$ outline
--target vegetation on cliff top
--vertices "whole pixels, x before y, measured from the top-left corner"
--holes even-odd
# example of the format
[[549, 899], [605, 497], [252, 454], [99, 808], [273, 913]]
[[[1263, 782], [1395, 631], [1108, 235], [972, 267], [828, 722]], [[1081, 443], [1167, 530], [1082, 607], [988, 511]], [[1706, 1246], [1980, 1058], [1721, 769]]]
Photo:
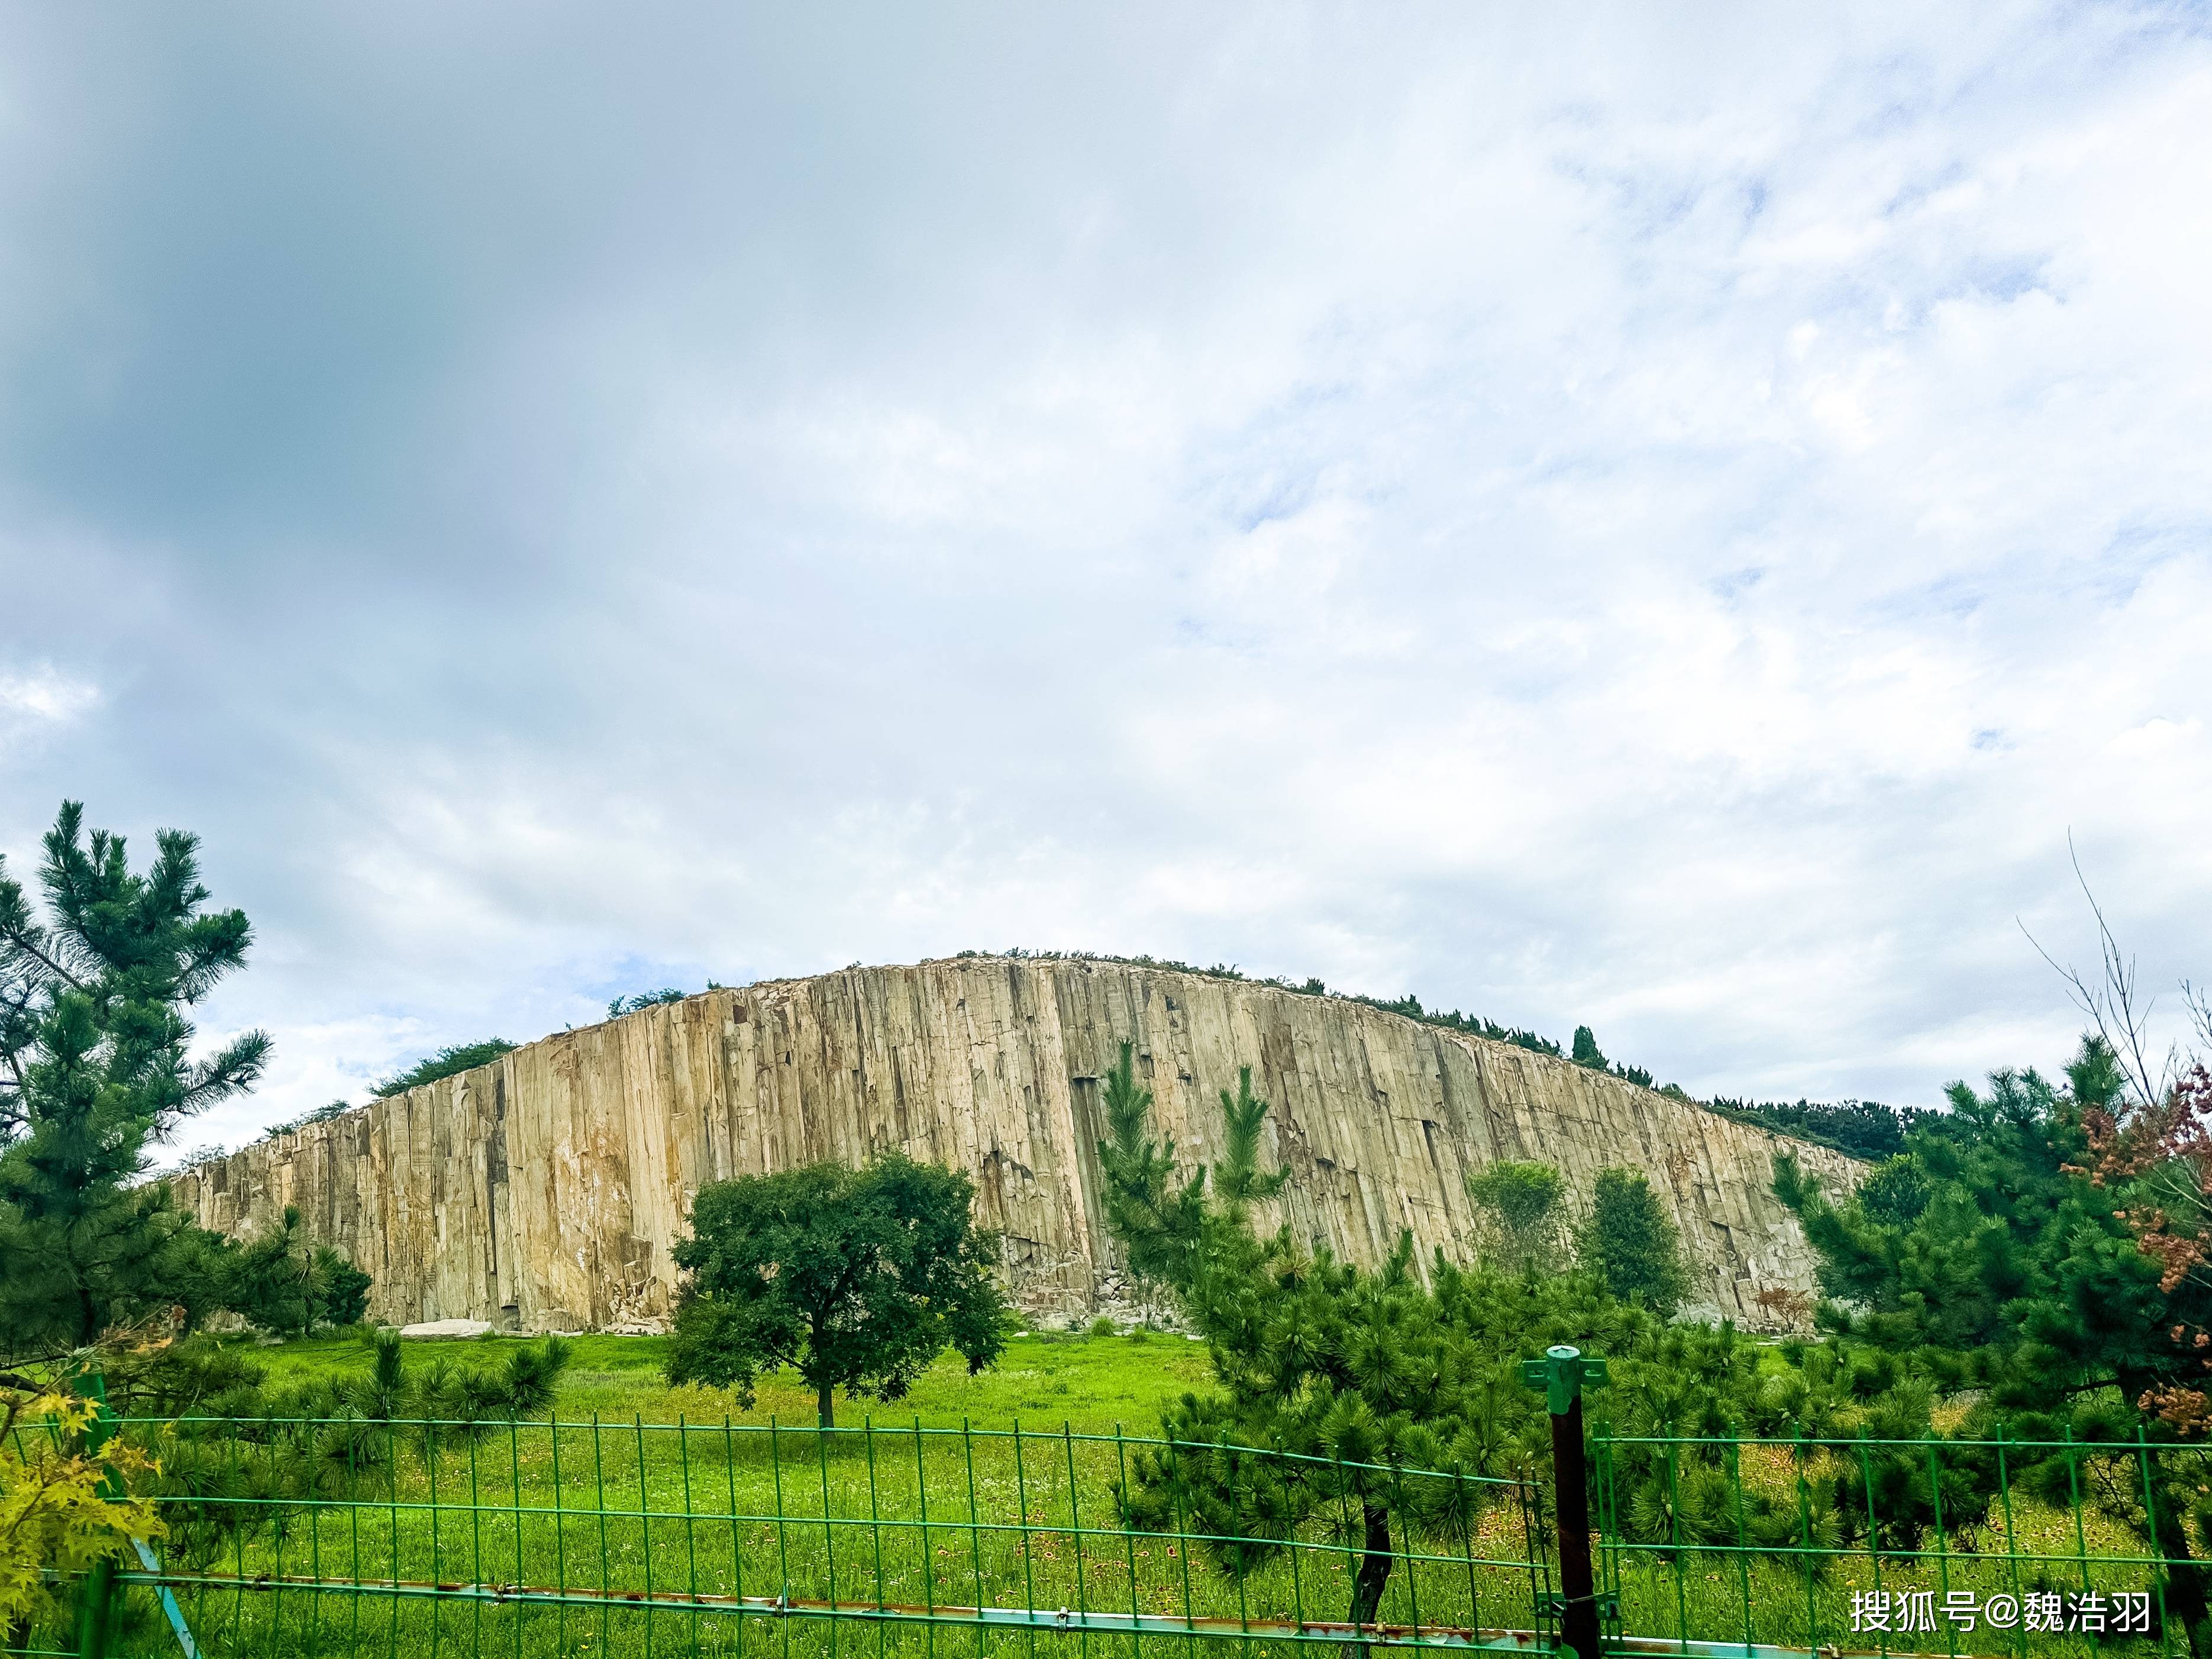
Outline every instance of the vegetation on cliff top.
[[1003, 951], [961, 951], [955, 960], [997, 956], [1013, 960], [1095, 962], [1164, 970], [1255, 985], [1301, 995], [1336, 998], [1436, 1026], [1563, 1059], [1708, 1109], [1720, 1115], [1872, 1160], [1902, 1152], [1906, 1132], [1917, 1121], [1942, 1115], [1941, 1112], [1895, 1109], [1877, 1102], [1854, 1100], [1829, 1104], [1801, 1099], [1794, 1104], [1725, 1098], [1698, 1099], [1674, 1084], [1658, 1085], [1646, 1068], [1607, 1060], [1588, 1025], [1577, 1026], [1570, 1048], [1533, 1031], [1459, 1012], [1430, 1009], [1413, 993], [1395, 1000], [1330, 989], [1318, 978], [1293, 981], [1279, 976], [1248, 975], [1233, 964], [1198, 965], [1173, 959], [1077, 951], [1030, 950], [1015, 946]]
[[373, 1091], [378, 1097], [391, 1097], [418, 1087], [483, 1066], [514, 1050], [517, 1045], [497, 1036], [470, 1043], [448, 1046], [404, 1070], [373, 1085]]

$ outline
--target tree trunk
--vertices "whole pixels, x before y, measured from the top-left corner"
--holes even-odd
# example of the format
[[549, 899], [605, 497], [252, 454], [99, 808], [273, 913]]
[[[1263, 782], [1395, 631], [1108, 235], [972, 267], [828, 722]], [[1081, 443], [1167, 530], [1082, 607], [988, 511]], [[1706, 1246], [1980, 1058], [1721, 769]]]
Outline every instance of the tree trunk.
[[834, 1384], [827, 1381], [817, 1383], [817, 1426], [825, 1429], [834, 1427]]
[[2170, 1624], [2180, 1626], [2189, 1652], [2199, 1655], [2203, 1650], [2198, 1637], [2209, 1613], [2205, 1566], [2191, 1559], [2188, 1537], [2179, 1511], [2179, 1494], [2154, 1451], [2147, 1454], [2154, 1515], [2146, 1516], [2151, 1552], [2170, 1561], [2164, 1591], [2165, 1613]]
[[[1354, 1580], [1354, 1594], [1348, 1620], [1355, 1626], [1372, 1625], [1376, 1620], [1394, 1563], [1388, 1510], [1372, 1502], [1362, 1500], [1364, 1530], [1363, 1551]], [[1348, 1641], [1341, 1650], [1342, 1659], [1366, 1659], [1370, 1649], [1365, 1641]]]

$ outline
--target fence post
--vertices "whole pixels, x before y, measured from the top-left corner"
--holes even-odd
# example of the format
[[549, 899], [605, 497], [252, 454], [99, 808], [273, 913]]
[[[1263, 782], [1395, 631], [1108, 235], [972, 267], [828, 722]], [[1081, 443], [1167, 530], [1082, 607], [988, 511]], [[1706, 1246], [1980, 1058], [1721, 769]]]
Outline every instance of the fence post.
[[1559, 1346], [1549, 1348], [1544, 1358], [1522, 1362], [1521, 1375], [1524, 1385], [1543, 1391], [1551, 1420], [1555, 1516], [1560, 1564], [1560, 1652], [1581, 1659], [1600, 1659], [1601, 1629], [1589, 1537], [1587, 1466], [1582, 1402], [1582, 1389], [1607, 1382], [1606, 1362], [1584, 1358], [1575, 1346]]
[[[94, 1564], [79, 1593], [74, 1642], [81, 1659], [105, 1659], [114, 1600], [114, 1561], [105, 1557]], [[106, 1405], [102, 1372], [92, 1371], [76, 1380], [77, 1391], [93, 1404], [94, 1414], [82, 1436], [82, 1449], [85, 1455], [96, 1454], [113, 1433], [113, 1415]], [[117, 1501], [126, 1495], [118, 1477], [111, 1470], [104, 1476], [100, 1487], [101, 1498]]]

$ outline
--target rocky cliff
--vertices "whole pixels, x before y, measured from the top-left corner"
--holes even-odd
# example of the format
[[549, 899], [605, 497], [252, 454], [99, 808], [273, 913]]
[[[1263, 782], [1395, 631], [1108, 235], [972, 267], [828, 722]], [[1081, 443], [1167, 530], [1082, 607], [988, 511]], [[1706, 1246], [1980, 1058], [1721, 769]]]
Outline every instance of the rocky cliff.
[[1218, 1092], [1248, 1063], [1269, 1113], [1270, 1159], [1294, 1174], [1261, 1220], [1364, 1263], [1380, 1260], [1408, 1227], [1421, 1251], [1474, 1252], [1464, 1175], [1498, 1158], [1540, 1158], [1560, 1169], [1578, 1203], [1603, 1165], [1641, 1166], [1674, 1209], [1692, 1261], [1697, 1305], [1759, 1327], [1775, 1322], [1759, 1291], [1809, 1290], [1813, 1261], [1801, 1232], [1769, 1193], [1771, 1152], [1789, 1146], [1836, 1185], [1853, 1182], [1860, 1165], [1564, 1060], [1454, 1033], [1354, 1003], [1234, 981], [1112, 963], [978, 957], [843, 972], [710, 993], [538, 1041], [485, 1066], [268, 1140], [173, 1180], [179, 1207], [209, 1227], [247, 1233], [295, 1203], [318, 1240], [336, 1243], [375, 1276], [371, 1313], [390, 1322], [468, 1316], [525, 1329], [653, 1327], [668, 1316], [677, 1286], [671, 1250], [702, 1182], [825, 1158], [855, 1161], [888, 1147], [973, 1172], [981, 1222], [1002, 1232], [1016, 1298], [1037, 1312], [1081, 1313], [1115, 1294], [1115, 1251], [1103, 1224], [1095, 1146], [1103, 1131], [1099, 1079], [1127, 1039], [1187, 1166], [1218, 1153]]

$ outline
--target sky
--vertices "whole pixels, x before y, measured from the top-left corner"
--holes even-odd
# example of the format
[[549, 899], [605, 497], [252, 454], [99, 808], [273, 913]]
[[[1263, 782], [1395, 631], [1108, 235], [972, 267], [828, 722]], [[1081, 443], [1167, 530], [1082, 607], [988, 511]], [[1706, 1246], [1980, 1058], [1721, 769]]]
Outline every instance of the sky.
[[198, 831], [215, 901], [252, 919], [252, 962], [199, 1009], [204, 1037], [265, 1027], [276, 1056], [261, 1088], [186, 1127], [185, 1141], [232, 1146], [448, 1043], [587, 1023], [615, 996], [1024, 945], [1223, 962], [1599, 1042], [1696, 1094], [1931, 1103], [1949, 1079], [2064, 1060], [2081, 1022], [2034, 945], [2091, 967], [2097, 943], [2069, 844], [2148, 988], [2211, 976], [2212, 775], [2203, 646], [2212, 612], [2212, 15], [2201, 6], [1374, 8], [267, 5], [12, 9], [0, 18], [0, 848], [20, 878], [64, 796], [146, 850], [156, 825]]

